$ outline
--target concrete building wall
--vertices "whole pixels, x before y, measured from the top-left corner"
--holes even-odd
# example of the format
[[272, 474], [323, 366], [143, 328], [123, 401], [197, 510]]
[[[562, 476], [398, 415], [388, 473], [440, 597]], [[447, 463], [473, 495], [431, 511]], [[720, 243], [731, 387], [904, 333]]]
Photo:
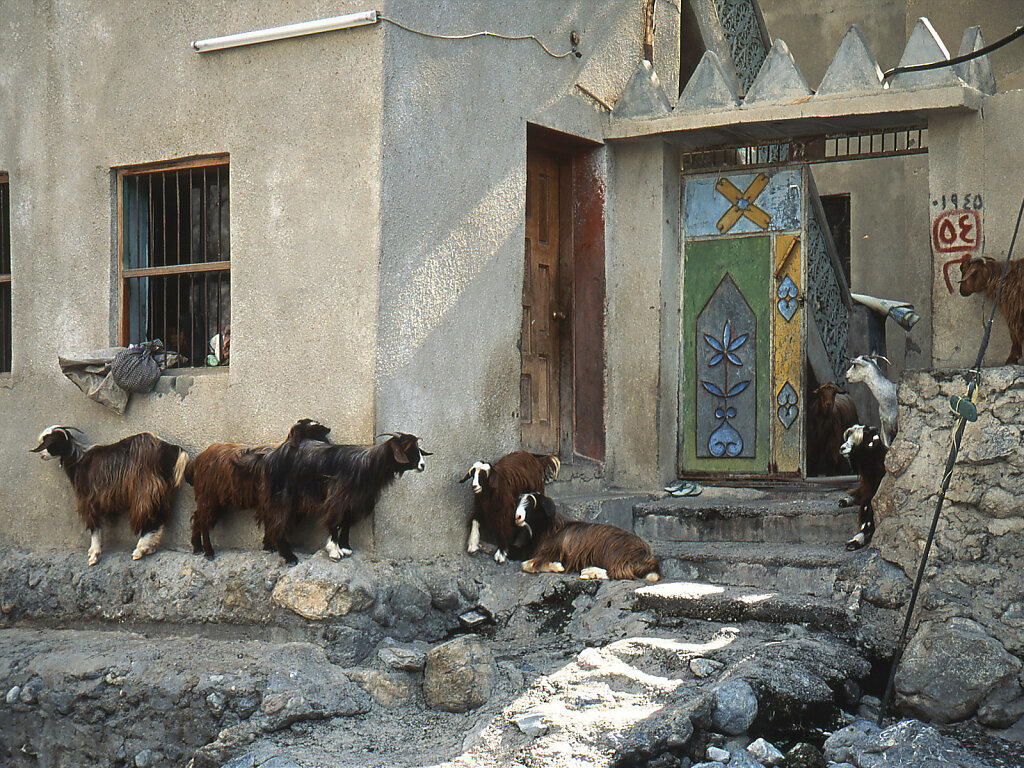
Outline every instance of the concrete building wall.
[[[377, 353], [377, 429], [414, 431], [435, 454], [427, 473], [397, 482], [378, 506], [373, 533], [378, 552], [388, 556], [423, 555], [462, 548], [471, 497], [457, 481], [477, 458], [495, 458], [520, 446], [520, 341], [524, 260], [527, 124], [599, 142], [606, 111], [593, 97], [612, 105], [634, 71], [640, 54], [641, 14], [637, 2], [569, 3], [526, 2], [507, 7], [466, 1], [441, 4], [391, 3], [385, 13], [416, 29], [445, 35], [490, 30], [509, 35], [535, 35], [557, 54], [569, 50], [570, 32], [578, 31], [582, 57], [552, 58], [532, 40], [438, 40], [385, 25], [382, 244]], [[678, 71], [678, 17], [660, 10], [655, 57], [665, 56], [667, 71]], [[608, 298], [630, 308], [627, 324], [650, 305], [645, 291], [635, 293], [618, 283], [609, 266]], [[623, 428], [653, 444], [653, 435], [640, 424], [623, 427], [633, 413], [609, 396], [605, 417], [610, 436]], [[609, 235], [607, 263], [633, 259], [634, 246]], [[608, 194], [608, 233], [621, 226], [609, 211], [636, 191], [633, 185]], [[614, 351], [614, 311], [608, 317], [608, 368], [621, 364]], [[646, 345], [658, 351], [657, 310]], [[616, 467], [617, 442], [609, 436], [609, 466]], [[423, 517], [429, 518], [430, 536], [410, 535], [423, 529]], [[605, 149], [601, 152], [606, 170], [611, 162]], [[657, 401], [647, 403], [653, 417]]]
[[[310, 416], [331, 425], [338, 441], [363, 442], [373, 438], [381, 174], [382, 34], [373, 26], [208, 54], [196, 54], [189, 41], [363, 9], [355, 4], [295, 0], [270, 7], [254, 0], [150, 2], [139, 13], [114, 0], [83, 4], [3, 3], [0, 18], [6, 52], [0, 61], [0, 170], [10, 173], [13, 274], [14, 372], [0, 376], [0, 543], [31, 548], [86, 547], [87, 537], [76, 517], [70, 486], [54, 462], [45, 464], [28, 452], [42, 428], [57, 422], [79, 426], [92, 441], [105, 442], [148, 429], [195, 452], [215, 441], [263, 442], [281, 439], [295, 418]], [[117, 341], [117, 240], [112, 167], [209, 154], [230, 154], [232, 353], [230, 368], [196, 371], [163, 381], [155, 394], [135, 396], [123, 417], [85, 398], [58, 370], [58, 352], [110, 346]], [[253, 546], [259, 538], [246, 514], [213, 534], [217, 546]], [[191, 489], [182, 492], [167, 544], [187, 547]], [[108, 539], [108, 548], [124, 545], [128, 537], [124, 523]]]

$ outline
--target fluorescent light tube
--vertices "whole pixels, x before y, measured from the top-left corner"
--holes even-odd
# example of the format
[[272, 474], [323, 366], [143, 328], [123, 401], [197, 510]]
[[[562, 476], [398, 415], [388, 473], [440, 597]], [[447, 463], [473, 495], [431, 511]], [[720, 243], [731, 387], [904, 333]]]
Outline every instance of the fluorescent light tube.
[[311, 21], [195, 41], [190, 44], [198, 52], [205, 52], [289, 38], [369, 24], [377, 23], [377, 10], [366, 11]]

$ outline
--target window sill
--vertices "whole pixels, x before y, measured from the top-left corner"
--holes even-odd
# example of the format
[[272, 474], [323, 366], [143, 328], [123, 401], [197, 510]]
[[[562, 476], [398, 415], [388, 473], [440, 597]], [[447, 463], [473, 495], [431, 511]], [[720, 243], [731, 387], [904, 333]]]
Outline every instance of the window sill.
[[152, 392], [156, 394], [177, 394], [183, 397], [189, 393], [196, 378], [227, 376], [230, 366], [213, 367], [179, 368], [165, 369]]

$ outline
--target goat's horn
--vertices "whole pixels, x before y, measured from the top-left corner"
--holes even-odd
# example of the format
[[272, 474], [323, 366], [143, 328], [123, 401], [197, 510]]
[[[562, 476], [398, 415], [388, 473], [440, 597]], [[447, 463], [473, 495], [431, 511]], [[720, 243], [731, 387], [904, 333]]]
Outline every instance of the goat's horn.
[[378, 435], [374, 438], [374, 440], [379, 439], [382, 437], [393, 437], [397, 438], [399, 434], [391, 432], [386, 432], [388, 433], [382, 433]]
[[884, 356], [875, 354], [868, 357], [873, 360], [880, 360], [885, 361], [887, 365], [891, 365], [891, 362]]

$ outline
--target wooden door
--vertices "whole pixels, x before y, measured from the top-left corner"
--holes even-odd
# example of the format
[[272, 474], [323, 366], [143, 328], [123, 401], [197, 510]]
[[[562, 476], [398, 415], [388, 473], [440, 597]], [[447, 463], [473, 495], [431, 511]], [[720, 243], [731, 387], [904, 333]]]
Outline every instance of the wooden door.
[[559, 447], [559, 321], [562, 316], [559, 304], [559, 164], [556, 155], [537, 150], [528, 150], [527, 162], [525, 258], [521, 344], [521, 401], [522, 445], [525, 450], [557, 454]]

